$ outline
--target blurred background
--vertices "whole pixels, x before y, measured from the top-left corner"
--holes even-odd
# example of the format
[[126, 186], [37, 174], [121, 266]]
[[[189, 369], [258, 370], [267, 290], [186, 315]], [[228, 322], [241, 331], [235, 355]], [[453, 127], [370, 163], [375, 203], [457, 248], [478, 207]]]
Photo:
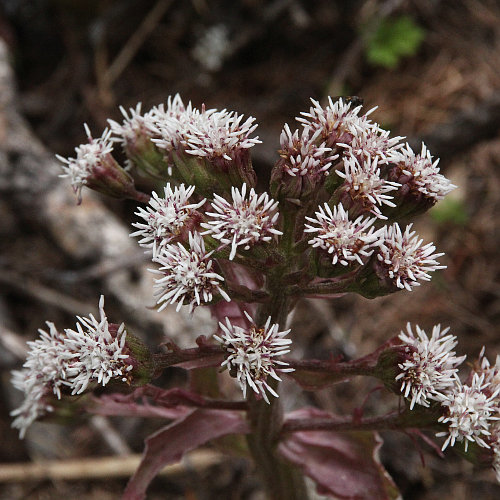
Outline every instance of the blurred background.
[[[128, 235], [136, 204], [111, 200], [83, 191], [83, 204], [78, 208], [68, 182], [62, 179], [54, 154], [73, 157], [74, 147], [85, 141], [83, 122], [99, 137], [109, 118], [121, 121], [119, 106], [134, 107], [140, 101], [145, 112], [177, 92], [194, 105], [229, 109], [256, 117], [261, 144], [251, 150], [262, 190], [266, 188], [284, 122], [293, 127], [297, 114], [308, 109], [310, 96], [323, 102], [327, 96], [354, 95], [364, 98], [365, 110], [378, 106], [372, 118], [419, 149], [423, 139], [443, 171], [459, 188], [414, 224], [425, 241], [434, 241], [448, 267], [419, 289], [373, 300], [346, 296], [331, 302], [310, 300], [299, 303], [292, 322], [296, 356], [321, 357], [331, 352], [349, 359], [368, 353], [412, 322], [428, 331], [439, 322], [459, 338], [458, 352], [475, 359], [484, 345], [491, 362], [499, 351], [500, 272], [500, 3], [496, 0], [333, 1], [329, 0], [218, 0], [0, 0], [0, 367], [2, 396], [0, 403], [0, 499], [118, 498], [128, 475], [111, 474], [103, 480], [79, 466], [73, 479], [1, 475], [9, 464], [57, 459], [79, 460], [141, 453], [144, 438], [162, 423], [129, 419], [80, 418], [67, 425], [35, 424], [22, 442], [10, 425], [9, 411], [19, 404], [19, 395], [10, 387], [10, 370], [21, 366], [26, 341], [34, 338], [47, 319], [62, 328], [74, 326], [74, 315], [96, 312], [99, 293], [105, 293], [108, 316], [116, 322], [124, 321], [153, 347], [170, 337], [187, 346], [198, 335], [212, 332], [212, 319], [200, 310], [191, 319], [168, 310], [161, 314], [147, 308], [153, 305], [147, 261]], [[491, 471], [478, 470], [449, 451], [442, 461], [426, 443], [418, 447], [406, 436], [387, 433], [381, 457], [407, 500], [500, 498], [500, 490]], [[257, 499], [261, 493], [250, 464], [244, 460], [214, 461], [201, 468], [187, 462], [180, 473], [154, 480], [148, 498], [187, 499]], [[291, 391], [286, 405], [314, 404], [344, 414], [362, 405], [374, 382], [359, 380], [302, 396]], [[398, 403], [380, 392], [365, 400], [367, 414], [380, 414]], [[184, 381], [182, 371], [170, 370], [161, 382], [167, 385]], [[144, 190], [153, 188], [142, 178]]]

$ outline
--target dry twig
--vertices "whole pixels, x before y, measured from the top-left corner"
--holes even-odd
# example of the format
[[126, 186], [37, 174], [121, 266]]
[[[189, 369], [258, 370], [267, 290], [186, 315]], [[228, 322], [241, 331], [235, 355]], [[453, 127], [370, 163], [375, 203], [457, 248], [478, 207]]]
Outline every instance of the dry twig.
[[[78, 480], [119, 478], [131, 476], [137, 468], [142, 457], [139, 453], [134, 455], [78, 459], [72, 460], [56, 460], [33, 463], [0, 464], [0, 483], [27, 481], [54, 480]], [[183, 462], [165, 467], [160, 474], [168, 476], [175, 476], [185, 473], [189, 469], [203, 470], [220, 463], [224, 460], [224, 456], [214, 451], [201, 449], [187, 454]]]

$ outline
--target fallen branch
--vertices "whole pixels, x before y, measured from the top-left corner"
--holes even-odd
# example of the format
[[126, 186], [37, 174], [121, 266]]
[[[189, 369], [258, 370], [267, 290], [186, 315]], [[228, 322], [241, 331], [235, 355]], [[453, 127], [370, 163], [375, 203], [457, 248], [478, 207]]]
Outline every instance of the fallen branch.
[[[103, 479], [128, 477], [134, 473], [143, 457], [139, 454], [132, 455], [77, 459], [44, 461], [39, 463], [0, 464], [0, 483], [51, 480], [64, 480]], [[200, 471], [221, 463], [227, 459], [222, 455], [213, 451], [200, 449], [187, 454], [183, 462], [165, 467], [159, 474], [167, 476], [177, 476], [193, 469]]]

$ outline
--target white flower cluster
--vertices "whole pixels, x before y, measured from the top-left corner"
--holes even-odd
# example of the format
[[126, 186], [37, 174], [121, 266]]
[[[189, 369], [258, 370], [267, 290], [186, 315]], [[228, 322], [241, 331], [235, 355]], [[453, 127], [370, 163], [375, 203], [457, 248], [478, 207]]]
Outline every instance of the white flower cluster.
[[[133, 197], [142, 195], [134, 190], [134, 180], [124, 170], [129, 170], [135, 163], [139, 169], [155, 177], [174, 174], [175, 163], [189, 163], [189, 158], [194, 157], [200, 160], [198, 167], [202, 169], [207, 167], [206, 162], [219, 169], [223, 169], [231, 179], [247, 173], [251, 177], [247, 181], [253, 178], [248, 149], [261, 142], [257, 137], [251, 137], [257, 126], [253, 117], [245, 118], [233, 111], [210, 109], [196, 109], [190, 102], [185, 106], [180, 95], [168, 96], [167, 103], [155, 106], [143, 114], [141, 104], [127, 110], [120, 108], [124, 119], [122, 123], [112, 120], [108, 120], [110, 128], [105, 130], [100, 138], [94, 140], [87, 125], [85, 127], [89, 142], [75, 148], [76, 158], [67, 158], [55, 155], [63, 164], [61, 177], [68, 177], [80, 202], [83, 185], [116, 197]], [[126, 156], [125, 169], [121, 168], [112, 155], [114, 142], [121, 143]], [[188, 172], [191, 167], [186, 167]]]
[[[168, 182], [164, 190], [165, 198], [160, 198], [154, 191], [146, 209], [139, 207], [136, 213], [144, 222], [132, 223], [139, 230], [130, 234], [141, 238], [138, 243], [153, 253], [153, 261], [160, 265], [159, 270], [150, 270], [162, 277], [156, 280], [156, 296], [160, 311], [170, 304], [177, 304], [177, 311], [183, 305], [188, 305], [191, 311], [197, 306], [211, 302], [215, 294], [220, 294], [226, 301], [230, 300], [222, 285], [224, 278], [214, 270], [215, 262], [210, 258], [214, 251], [206, 252], [203, 235], [210, 235], [225, 245], [231, 245], [229, 259], [233, 260], [238, 249], [249, 250], [254, 244], [267, 243], [282, 233], [275, 228], [279, 215], [277, 209], [278, 203], [271, 199], [267, 193], [257, 194], [253, 188], [248, 192], [245, 182], [240, 190], [233, 187], [231, 202], [215, 194], [211, 205], [214, 211], [203, 214], [197, 211], [205, 204], [205, 198], [197, 203], [189, 202], [195, 187], [181, 185], [172, 189]], [[202, 233], [195, 231], [198, 225], [207, 230]], [[199, 224], [202, 219], [207, 221]]]
[[198, 120], [188, 132], [185, 141], [186, 152], [194, 156], [205, 157], [209, 160], [220, 158], [230, 161], [234, 159], [237, 153], [242, 150], [250, 148], [261, 142], [258, 138], [249, 138], [250, 134], [257, 128], [257, 124], [254, 124], [255, 118], [250, 117], [243, 121], [243, 115], [239, 115], [231, 111], [222, 110], [208, 114], [202, 111], [198, 116]]
[[101, 137], [96, 139], [92, 137], [89, 127], [85, 123], [84, 127], [88, 138], [88, 143], [79, 146], [75, 148], [76, 158], [65, 158], [56, 154], [57, 159], [63, 163], [62, 169], [64, 173], [59, 176], [62, 178], [69, 178], [74, 191], [81, 200], [81, 190], [87, 183], [94, 170], [102, 164], [106, 156], [113, 151], [113, 141], [111, 137], [112, 131], [109, 129], [105, 129]]
[[401, 170], [401, 174], [407, 177], [406, 184], [412, 187], [423, 195], [437, 201], [441, 200], [449, 193], [456, 188], [445, 176], [441, 174], [438, 167], [439, 159], [432, 161], [432, 157], [429, 151], [423, 143], [421, 153], [416, 155], [407, 143], [405, 148], [399, 150], [393, 149], [389, 155], [388, 160], [390, 163], [394, 164]]
[[[166, 106], [163, 104], [153, 107], [150, 113], [150, 119], [148, 122], [148, 127], [155, 137], [153, 141], [159, 148], [168, 152], [174, 150], [181, 148], [181, 143], [184, 139], [190, 128], [198, 119], [200, 112], [192, 106], [191, 101], [185, 106], [179, 94], [177, 94], [173, 97], [169, 96], [167, 100]], [[205, 113], [210, 114], [216, 110], [206, 110]]]
[[354, 220], [350, 220], [348, 213], [341, 203], [331, 208], [326, 202], [323, 207], [318, 207], [316, 218], [305, 217], [310, 224], [305, 224], [305, 233], [316, 233], [315, 237], [307, 241], [312, 247], [332, 255], [332, 265], [340, 264], [344, 266], [354, 263], [365, 265], [368, 257], [374, 254], [382, 273], [398, 288], [410, 291], [422, 281], [428, 281], [432, 278], [429, 273], [446, 267], [438, 263], [437, 258], [441, 257], [444, 253], [434, 253], [436, 248], [431, 242], [422, 246], [422, 241], [411, 229], [413, 225], [408, 225], [403, 232], [397, 223], [374, 230], [373, 225], [377, 218], [364, 218], [360, 216]]
[[332, 148], [326, 146], [326, 142], [317, 143], [322, 131], [318, 130], [313, 133], [308, 127], [304, 128], [301, 134], [296, 129], [292, 135], [289, 125], [285, 124], [283, 131], [281, 132], [280, 141], [281, 148], [279, 152], [280, 157], [284, 159], [284, 169], [291, 177], [322, 174], [327, 175], [333, 161], [337, 159], [340, 155], [332, 153]]
[[210, 303], [213, 299], [214, 294], [219, 294], [227, 301], [231, 300], [221, 285], [225, 278], [213, 271], [214, 261], [209, 258], [213, 252], [206, 252], [203, 237], [198, 233], [189, 233], [188, 249], [181, 242], [165, 245], [154, 260], [160, 265], [160, 269], [153, 269], [149, 271], [162, 276], [155, 282], [155, 295], [160, 306], [158, 310], [162, 310], [169, 304], [177, 304], [177, 312], [182, 305], [188, 305], [191, 313], [195, 307], [205, 303]]
[[449, 329], [441, 330], [439, 325], [434, 327], [430, 339], [420, 327], [416, 325], [416, 336], [408, 323], [407, 333], [401, 332], [399, 337], [406, 349], [403, 362], [399, 364], [400, 372], [395, 379], [401, 381], [401, 390], [406, 398], [410, 400], [410, 410], [417, 404], [428, 407], [431, 401], [437, 401], [442, 407], [442, 416], [437, 420], [447, 426], [447, 431], [438, 432], [436, 436], [446, 438], [442, 446], [443, 450], [462, 441], [466, 452], [471, 441], [482, 447], [492, 448], [497, 465], [500, 454], [500, 443], [498, 439], [500, 428], [498, 422], [500, 418], [500, 379], [499, 375], [500, 363], [498, 357], [496, 366], [490, 367], [487, 358], [483, 359], [479, 370], [472, 373], [467, 383], [462, 383], [458, 376], [458, 366], [463, 363], [465, 356], [456, 356], [454, 349], [457, 343], [455, 336], [447, 334]]
[[336, 170], [337, 174], [344, 179], [344, 189], [350, 195], [352, 202], [358, 202], [363, 206], [368, 207], [368, 211], [377, 217], [383, 219], [388, 218], [382, 214], [380, 206], [385, 205], [395, 208], [395, 204], [391, 201], [393, 197], [387, 193], [391, 191], [397, 190], [400, 184], [383, 179], [380, 175], [380, 168], [378, 164], [378, 158], [367, 158], [361, 163], [354, 155], [346, 155], [343, 159], [344, 170]]
[[215, 212], [207, 212], [206, 215], [210, 218], [207, 223], [200, 224], [207, 230], [202, 234], [209, 234], [225, 245], [231, 245], [229, 260], [233, 260], [239, 247], [249, 250], [251, 246], [259, 242], [268, 242], [272, 240], [274, 235], [281, 235], [282, 232], [274, 228], [279, 216], [277, 209], [278, 203], [271, 199], [267, 193], [257, 194], [252, 187], [247, 195], [247, 187], [245, 182], [240, 190], [234, 187], [231, 188], [232, 202], [214, 193], [214, 200], [211, 204]]
[[189, 203], [189, 199], [193, 194], [195, 187], [191, 186], [186, 187], [182, 184], [173, 188], [168, 182], [164, 188], [164, 198], [160, 198], [154, 191], [146, 209], [138, 206], [138, 210], [135, 214], [145, 221], [131, 224], [139, 230], [130, 234], [134, 236], [140, 237], [139, 245], [152, 250], [154, 261], [163, 248], [169, 243], [180, 236], [182, 232], [189, 222], [195, 215], [195, 211], [204, 205], [206, 200], [204, 199], [197, 203]]
[[482, 447], [489, 448], [485, 438], [490, 435], [490, 427], [493, 422], [498, 420], [499, 404], [498, 395], [500, 391], [500, 386], [493, 393], [489, 393], [490, 384], [484, 381], [484, 374], [473, 373], [472, 381], [468, 384], [463, 384], [458, 380], [454, 388], [441, 403], [446, 409], [446, 414], [439, 418], [440, 422], [447, 424], [448, 430], [437, 434], [438, 437], [447, 437], [442, 447], [443, 451], [449, 445], [453, 446], [456, 441], [465, 441], [465, 452], [469, 442], [475, 442]]
[[500, 417], [500, 403], [499, 399], [500, 393], [500, 355], [496, 356], [495, 364], [491, 365], [489, 361], [484, 355], [484, 347], [480, 357], [478, 373], [484, 378], [484, 383], [486, 386], [486, 393], [491, 399], [496, 393], [496, 408], [495, 412], [497, 417], [491, 424], [489, 429], [489, 434], [487, 438], [488, 443], [492, 450], [493, 454], [493, 467], [496, 473], [496, 478], [500, 483]]
[[337, 144], [346, 144], [350, 143], [353, 137], [364, 132], [368, 128], [374, 125], [367, 117], [377, 108], [373, 108], [363, 115], [359, 116], [362, 105], [351, 108], [351, 102], [345, 101], [341, 98], [335, 101], [329, 96], [327, 106], [323, 107], [319, 102], [311, 98], [312, 106], [308, 112], [302, 112], [300, 117], [296, 118], [305, 128], [309, 128], [314, 133], [319, 130], [322, 138], [328, 145], [332, 147]]
[[412, 224], [407, 225], [404, 233], [396, 222], [393, 225], [384, 227], [380, 245], [378, 250], [377, 257], [389, 277], [393, 280], [395, 285], [399, 288], [411, 291], [412, 287], [420, 285], [419, 280], [428, 281], [432, 278], [429, 273], [439, 269], [443, 269], [447, 266], [440, 265], [436, 259], [444, 255], [444, 253], [434, 253], [436, 249], [432, 243], [428, 243], [422, 246], [423, 240], [416, 235], [415, 231], [411, 231]]
[[359, 213], [370, 213], [380, 218], [387, 218], [382, 214], [381, 205], [394, 207], [393, 196], [390, 192], [397, 191], [400, 187], [399, 183], [388, 180], [382, 175], [380, 166], [388, 163], [388, 158], [401, 147], [400, 141], [402, 137], [390, 137], [390, 132], [382, 129], [378, 124], [371, 121], [368, 117], [376, 108], [372, 109], [360, 116], [361, 106], [351, 107], [351, 102], [345, 102], [341, 98], [334, 102], [330, 97], [327, 106], [323, 107], [316, 101], [312, 100], [313, 105], [308, 113], [303, 112], [297, 119], [305, 127], [302, 136], [310, 138], [311, 144], [306, 143], [309, 150], [315, 151], [314, 162], [328, 164], [329, 158], [322, 158], [319, 150], [314, 150], [315, 145], [325, 149], [332, 158], [340, 158], [340, 167], [334, 171], [343, 181], [343, 192], [351, 198], [351, 203], [357, 205]]
[[352, 107], [352, 102], [341, 99], [334, 101], [329, 96], [327, 105], [323, 107], [319, 102], [311, 99], [313, 105], [308, 112], [304, 112], [296, 119], [304, 126], [301, 135], [298, 130], [292, 135], [286, 124], [281, 136], [281, 155], [284, 160], [283, 170], [291, 175], [304, 175], [319, 168], [327, 174], [332, 161], [340, 156], [341, 168], [336, 168], [336, 173], [342, 178], [346, 189], [354, 199], [364, 199], [364, 210], [382, 218], [381, 205], [394, 207], [393, 196], [403, 198], [407, 196], [415, 201], [416, 193], [434, 203], [439, 200], [456, 187], [440, 173], [437, 167], [438, 160], [433, 162], [429, 152], [423, 144], [421, 154], [416, 155], [407, 144], [405, 148], [402, 143], [403, 137], [390, 137], [390, 133], [371, 120], [368, 116], [377, 108], [373, 108], [360, 116], [361, 106]]
[[245, 398], [248, 386], [269, 404], [269, 400], [266, 391], [278, 398], [277, 393], [267, 381], [269, 376], [280, 381], [277, 371], [286, 372], [294, 371], [286, 362], [274, 359], [290, 352], [291, 340], [284, 338], [291, 330], [280, 331], [277, 324], [272, 325], [270, 316], [263, 327], [258, 327], [250, 315], [245, 310], [245, 314], [250, 326], [246, 328], [232, 324], [227, 317], [225, 324], [220, 321], [219, 326], [223, 332], [221, 336], [214, 335], [215, 339], [220, 342], [226, 351], [227, 355], [222, 365], [227, 367], [230, 373], [234, 373]]
[[24, 436], [27, 429], [37, 418], [53, 410], [49, 397], [53, 395], [60, 399], [64, 388], [73, 395], [83, 393], [93, 381], [104, 386], [112, 379], [118, 379], [129, 383], [130, 372], [133, 368], [125, 345], [126, 337], [125, 327], [122, 323], [116, 330], [111, 331], [104, 309], [104, 299], [102, 295], [99, 302], [100, 319], [96, 319], [92, 314], [89, 318], [77, 317], [76, 330], [65, 329], [63, 333], [58, 332], [54, 324], [47, 321], [48, 331], [39, 330], [40, 338], [28, 343], [30, 349], [22, 370], [13, 372], [13, 385], [24, 393], [24, 401], [20, 407], [10, 413], [16, 417], [12, 425], [20, 430], [20, 437]]
[[456, 337], [451, 334], [447, 335], [449, 328], [441, 329], [440, 325], [434, 325], [430, 339], [422, 328], [416, 325], [416, 334], [412, 331], [411, 323], [407, 323], [407, 332], [401, 332], [399, 337], [406, 349], [404, 362], [398, 365], [402, 372], [395, 379], [401, 381], [401, 390], [406, 398], [411, 399], [410, 410], [417, 404], [428, 407], [431, 400], [441, 401], [445, 398], [445, 394], [452, 388], [456, 382], [457, 367], [465, 360], [466, 356], [457, 357], [453, 350], [457, 344]]
[[389, 160], [402, 146], [399, 142], [404, 138], [400, 136], [390, 137], [390, 132], [379, 127], [378, 124], [366, 121], [366, 128], [358, 127], [353, 135], [351, 142], [347, 144], [338, 144], [345, 148], [349, 154], [359, 159], [361, 163], [367, 160], [377, 160], [379, 164], [387, 164]]
[[320, 248], [332, 255], [332, 265], [340, 264], [346, 266], [353, 262], [364, 264], [362, 257], [370, 257], [373, 253], [373, 248], [379, 241], [380, 230], [375, 232], [373, 226], [375, 218], [364, 218], [360, 216], [353, 221], [349, 220], [348, 214], [340, 203], [332, 209], [326, 202], [324, 208], [320, 206], [315, 219], [310, 217], [305, 218], [314, 225], [305, 224], [305, 232], [317, 233], [315, 237], [307, 242], [314, 248]]
[[153, 142], [160, 148], [168, 152], [182, 148], [188, 154], [213, 160], [219, 158], [231, 161], [237, 156], [240, 151], [250, 148], [261, 142], [257, 137], [253, 138], [249, 137], [256, 129], [255, 118], [250, 117], [243, 121], [243, 116], [231, 111], [211, 109], [207, 110], [203, 107], [199, 110], [193, 107], [190, 103], [185, 107], [178, 93], [173, 99], [169, 98], [166, 107], [157, 107], [152, 114], [152, 122], [151, 129], [160, 138], [154, 138]]

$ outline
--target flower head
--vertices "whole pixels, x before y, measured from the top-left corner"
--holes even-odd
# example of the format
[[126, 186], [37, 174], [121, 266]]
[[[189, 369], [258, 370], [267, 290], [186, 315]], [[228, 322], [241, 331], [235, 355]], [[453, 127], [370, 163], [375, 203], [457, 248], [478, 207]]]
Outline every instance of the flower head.
[[283, 170], [289, 175], [293, 177], [298, 176], [303, 176], [328, 175], [328, 171], [331, 166], [333, 161], [338, 158], [338, 155], [332, 153], [332, 149], [326, 146], [325, 142], [318, 144], [321, 133], [320, 129], [313, 133], [307, 127], [303, 129], [302, 134], [297, 130], [292, 134], [288, 124], [285, 124], [280, 137], [281, 148], [279, 152], [280, 156], [284, 160], [283, 165]]
[[490, 425], [498, 419], [499, 406], [498, 395], [500, 388], [488, 396], [485, 392], [489, 385], [484, 379], [484, 375], [474, 373], [470, 385], [461, 384], [458, 380], [453, 390], [448, 392], [446, 398], [441, 403], [446, 412], [438, 421], [448, 425], [448, 431], [435, 434], [439, 437], [447, 436], [442, 447], [443, 451], [448, 445], [454, 446], [456, 441], [465, 441], [465, 448], [467, 452], [468, 442], [475, 442], [482, 447], [489, 448], [485, 438], [490, 435]]
[[279, 216], [277, 209], [278, 203], [271, 199], [267, 193], [257, 194], [252, 187], [247, 195], [247, 187], [245, 182], [240, 190], [232, 186], [232, 202], [230, 202], [215, 193], [212, 206], [215, 212], [207, 212], [207, 216], [212, 218], [201, 226], [208, 230], [203, 234], [210, 234], [224, 244], [231, 245], [231, 252], [229, 257], [230, 261], [235, 257], [238, 247], [242, 247], [247, 250], [256, 243], [271, 241], [274, 235], [281, 235], [282, 232], [274, 228]]
[[186, 107], [177, 94], [173, 100], [169, 98], [166, 109], [160, 106], [156, 109], [154, 132], [159, 136], [151, 140], [161, 149], [164, 150], [169, 161], [178, 167], [178, 173], [188, 184], [195, 184], [200, 192], [211, 193], [215, 190], [223, 192], [229, 190], [229, 186], [246, 182], [254, 185], [256, 176], [251, 164], [249, 149], [261, 141], [251, 135], [257, 126], [253, 117], [245, 119], [233, 111], [208, 109], [202, 106], [201, 110], [192, 107], [190, 102]]
[[380, 208], [383, 204], [394, 208], [395, 204], [391, 200], [393, 196], [386, 194], [391, 191], [397, 190], [400, 184], [383, 179], [380, 175], [380, 168], [378, 165], [378, 158], [367, 158], [361, 163], [355, 156], [349, 154], [343, 157], [344, 170], [336, 170], [337, 174], [344, 179], [344, 183], [341, 188], [342, 194], [341, 199], [347, 207], [356, 207], [356, 213], [365, 213], [369, 212], [379, 218], [383, 219], [387, 218], [381, 212]]
[[85, 391], [92, 380], [104, 386], [112, 379], [119, 379], [124, 382], [129, 382], [129, 372], [133, 369], [133, 365], [129, 362], [130, 356], [125, 344], [127, 333], [123, 323], [115, 328], [110, 325], [104, 310], [104, 296], [101, 296], [99, 303], [99, 320], [90, 314], [88, 318], [77, 316], [76, 330], [65, 329], [64, 347], [73, 355], [71, 364], [67, 371], [66, 376], [73, 394], [80, 394]]
[[38, 330], [40, 338], [27, 343], [29, 348], [26, 360], [23, 367], [32, 377], [32, 382], [41, 383], [47, 387], [47, 389], [59, 398], [61, 397], [61, 389], [65, 384], [68, 366], [71, 361], [67, 356], [65, 345], [65, 335], [59, 332], [53, 323], [47, 321], [48, 332], [41, 329]]
[[186, 131], [184, 143], [187, 153], [194, 156], [206, 158], [211, 161], [218, 160], [226, 160], [230, 162], [237, 157], [240, 152], [248, 149], [261, 142], [257, 137], [251, 139], [250, 134], [257, 128], [257, 124], [254, 124], [255, 118], [250, 117], [243, 121], [243, 115], [239, 115], [231, 111], [222, 110], [209, 113], [202, 111], [198, 117]]
[[[185, 140], [186, 135], [189, 131], [200, 119], [200, 111], [193, 107], [190, 101], [186, 106], [178, 93], [173, 98], [169, 95], [166, 107], [162, 105], [157, 106], [152, 109], [151, 114], [153, 123], [150, 127], [151, 132], [156, 136], [151, 140], [160, 148], [168, 152], [179, 149], [181, 142]], [[209, 115], [216, 110], [204, 110], [204, 115]]]
[[416, 404], [428, 407], [431, 399], [439, 401], [446, 398], [445, 394], [452, 388], [456, 382], [457, 367], [465, 360], [466, 356], [457, 357], [453, 350], [457, 343], [456, 337], [452, 335], [447, 335], [449, 328], [441, 329], [440, 325], [434, 325], [430, 339], [422, 328], [416, 325], [416, 335], [412, 330], [411, 323], [407, 323], [407, 333], [401, 331], [399, 338], [405, 347], [404, 361], [398, 365], [401, 371], [395, 378], [401, 382], [401, 391], [405, 397], [411, 400], [410, 409]]
[[373, 224], [376, 218], [369, 219], [360, 216], [354, 221], [349, 220], [348, 214], [340, 203], [332, 209], [326, 202], [324, 208], [320, 206], [315, 218], [305, 217], [312, 225], [305, 224], [305, 232], [317, 233], [315, 237], [307, 242], [315, 248], [317, 247], [332, 255], [332, 265], [340, 264], [346, 266], [353, 262], [363, 264], [362, 257], [369, 257], [373, 252], [373, 247], [379, 239], [378, 231], [374, 232]]
[[59, 176], [62, 178], [69, 178], [74, 191], [80, 200], [82, 187], [88, 184], [92, 177], [95, 169], [101, 166], [108, 161], [108, 156], [112, 152], [113, 148], [111, 137], [112, 131], [106, 128], [101, 137], [96, 139], [92, 137], [89, 127], [85, 123], [84, 127], [88, 138], [88, 144], [83, 144], [75, 148], [76, 158], [65, 158], [59, 155], [55, 155], [64, 165], [62, 166], [64, 173]]
[[168, 151], [182, 147], [189, 154], [211, 160], [218, 159], [232, 161], [239, 151], [249, 148], [260, 142], [257, 138], [249, 138], [250, 134], [256, 129], [255, 119], [250, 117], [243, 121], [243, 115], [239, 115], [234, 112], [210, 110], [204, 108], [200, 111], [192, 107], [191, 102], [185, 107], [178, 93], [172, 100], [169, 96], [166, 109], [160, 106], [156, 109], [154, 118], [155, 124], [153, 129], [160, 137], [153, 140], [159, 147]]
[[197, 203], [189, 203], [189, 199], [193, 194], [195, 187], [190, 185], [186, 188], [183, 184], [173, 189], [168, 182], [164, 188], [164, 198], [160, 198], [155, 192], [153, 192], [147, 208], [138, 207], [138, 212], [134, 213], [145, 221], [131, 224], [139, 230], [132, 233], [130, 235], [140, 237], [139, 244], [143, 247], [152, 249], [154, 260], [165, 245], [179, 237], [195, 216], [197, 209], [201, 207], [205, 203], [205, 199]]
[[422, 246], [423, 240], [416, 235], [415, 231], [411, 231], [412, 225], [408, 225], [403, 233], [398, 224], [394, 223], [393, 225], [384, 227], [377, 256], [382, 273], [389, 278], [397, 288], [411, 290], [413, 286], [420, 286], [419, 280], [428, 281], [432, 278], [429, 273], [439, 269], [443, 269], [447, 266], [440, 265], [436, 259], [445, 254], [441, 253], [434, 253], [436, 249], [432, 242]]
[[371, 121], [366, 117], [377, 108], [373, 108], [364, 115], [358, 116], [362, 106], [351, 107], [351, 102], [345, 101], [341, 98], [334, 102], [329, 96], [327, 106], [323, 108], [318, 101], [311, 99], [313, 105], [308, 112], [301, 112], [302, 117], [298, 117], [297, 121], [301, 122], [304, 126], [310, 128], [314, 134], [318, 130], [322, 138], [326, 143], [327, 146], [332, 147], [338, 143], [349, 144], [354, 136], [361, 132], [371, 125]]
[[349, 153], [357, 158], [362, 162], [370, 158], [374, 159], [377, 158], [379, 164], [383, 164], [388, 163], [388, 158], [392, 156], [402, 146], [397, 144], [404, 138], [399, 136], [390, 138], [390, 132], [382, 129], [378, 124], [374, 123], [366, 127], [357, 130], [349, 144], [341, 144]]
[[442, 199], [450, 192], [456, 188], [446, 177], [439, 173], [438, 163], [439, 159], [433, 161], [430, 152], [423, 143], [420, 154], [415, 154], [410, 146], [406, 143], [406, 148], [399, 150], [392, 150], [388, 156], [388, 161], [395, 166], [391, 170], [390, 178], [402, 184], [403, 195], [409, 194], [414, 197], [418, 198], [422, 196], [430, 200], [434, 203]]
[[222, 344], [228, 355], [221, 366], [227, 366], [229, 370], [234, 372], [245, 398], [248, 386], [257, 394], [269, 403], [266, 391], [277, 397], [279, 396], [267, 382], [268, 375], [277, 380], [281, 380], [277, 374], [277, 371], [287, 372], [294, 371], [285, 363], [274, 358], [288, 353], [291, 340], [284, 338], [291, 330], [281, 331], [276, 323], [272, 325], [270, 316], [263, 327], [258, 327], [245, 310], [245, 315], [250, 324], [248, 328], [232, 325], [227, 317], [225, 323], [220, 322], [219, 325], [223, 333], [221, 337], [214, 334], [214, 338]]
[[68, 362], [63, 358], [64, 348], [64, 335], [60, 334], [53, 323], [47, 321], [48, 332], [39, 329], [40, 339], [28, 342], [29, 350], [23, 368], [12, 372], [12, 383], [14, 387], [24, 393], [24, 399], [20, 407], [11, 412], [11, 416], [15, 417], [12, 426], [20, 430], [20, 437], [23, 438], [29, 426], [38, 418], [53, 410], [50, 400], [51, 395], [61, 398], [61, 388], [66, 384], [65, 378]]
[[12, 423], [12, 427], [19, 430], [19, 437], [23, 439], [27, 430], [34, 421], [54, 410], [53, 406], [48, 401], [51, 391], [43, 382], [38, 380], [28, 368], [27, 369], [12, 371], [12, 383], [14, 387], [24, 393], [24, 399], [21, 405], [10, 413], [11, 417], [15, 417]]
[[146, 136], [152, 136], [151, 131], [152, 127], [154, 127], [154, 110], [144, 114], [141, 114], [142, 103], [138, 103], [135, 108], [130, 108], [128, 112], [121, 106], [119, 108], [125, 120], [121, 124], [111, 119], [108, 120], [111, 130], [114, 135], [113, 141], [122, 143], [124, 147], [133, 145], [139, 137]]
[[160, 263], [160, 268], [151, 272], [163, 276], [155, 281], [155, 296], [159, 305], [159, 311], [163, 310], [167, 305], [177, 303], [177, 312], [182, 305], [188, 305], [190, 312], [198, 305], [211, 302], [214, 294], [220, 294], [225, 300], [230, 301], [229, 295], [220, 287], [225, 278], [213, 271], [214, 262], [210, 258], [211, 252], [207, 253], [202, 236], [197, 232], [189, 234], [189, 248], [184, 247], [180, 242], [176, 244], [167, 244], [158, 255], [154, 262]]

